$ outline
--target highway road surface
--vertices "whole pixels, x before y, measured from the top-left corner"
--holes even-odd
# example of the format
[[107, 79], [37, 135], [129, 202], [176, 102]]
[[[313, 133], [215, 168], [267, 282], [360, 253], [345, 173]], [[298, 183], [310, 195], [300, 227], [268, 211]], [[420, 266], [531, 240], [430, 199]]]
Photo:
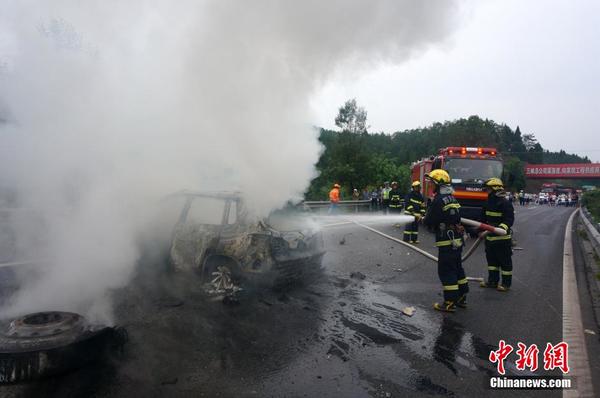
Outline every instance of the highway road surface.
[[[539, 369], [535, 372], [516, 369], [514, 352], [505, 363], [507, 376], [561, 376], [560, 370], [544, 371], [543, 352], [547, 343], [557, 344], [563, 340], [563, 281], [565, 229], [573, 209], [542, 206], [516, 207], [515, 236], [519, 250], [514, 251], [513, 287], [508, 294], [482, 288], [475, 282], [470, 283], [469, 308], [450, 315], [434, 311], [431, 304], [441, 299], [441, 288], [434, 262], [406, 247], [354, 224], [338, 224], [324, 228], [327, 249], [322, 272], [312, 283], [283, 292], [244, 292], [238, 305], [227, 306], [217, 302], [208, 302], [188, 286], [184, 294], [173, 294], [171, 289], [140, 277], [116, 296], [116, 321], [127, 328], [131, 339], [123, 353], [101, 364], [86, 367], [66, 375], [34, 383], [0, 387], [0, 396], [14, 397], [53, 396], [139, 397], [190, 396], [223, 397], [354, 397], [447, 396], [452, 397], [519, 396], [561, 397], [562, 390], [490, 390], [490, 378], [498, 375], [496, 365], [489, 361], [490, 351], [498, 349], [500, 339], [516, 347], [517, 341], [540, 347]], [[593, 379], [600, 380], [598, 329], [584, 275], [578, 234], [574, 233], [574, 256], [581, 303], [589, 371]], [[482, 245], [464, 264], [468, 277], [485, 277], [487, 272]], [[367, 225], [401, 239], [403, 229], [376, 220]], [[437, 255], [430, 233], [422, 232], [420, 248]], [[584, 380], [578, 387], [586, 391], [596, 388]], [[413, 316], [402, 314], [405, 307], [415, 307]]]

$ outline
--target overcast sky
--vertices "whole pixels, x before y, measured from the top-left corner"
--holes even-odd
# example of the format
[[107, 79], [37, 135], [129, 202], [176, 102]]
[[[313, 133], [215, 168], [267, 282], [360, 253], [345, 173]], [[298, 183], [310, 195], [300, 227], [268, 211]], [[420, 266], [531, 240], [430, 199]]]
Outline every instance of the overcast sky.
[[325, 86], [314, 98], [312, 104], [317, 117], [316, 124], [331, 128], [338, 109], [347, 99], [353, 98], [368, 111], [368, 120], [372, 132], [383, 131], [387, 133], [475, 115], [509, 125], [513, 130], [519, 125], [523, 133], [533, 133], [547, 150], [563, 149], [590, 157], [594, 161], [600, 161], [600, 1], [496, 0], [484, 1], [470, 0], [462, 3], [456, 30], [445, 42], [418, 53], [409, 61], [400, 65], [381, 65], [358, 76], [339, 75]]

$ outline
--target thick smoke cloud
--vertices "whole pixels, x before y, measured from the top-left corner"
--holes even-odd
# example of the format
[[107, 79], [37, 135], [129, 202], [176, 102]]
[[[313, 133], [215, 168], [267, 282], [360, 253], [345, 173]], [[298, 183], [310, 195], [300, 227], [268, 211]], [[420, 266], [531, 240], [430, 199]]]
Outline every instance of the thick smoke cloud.
[[[125, 285], [140, 254], [137, 245], [153, 214], [153, 205], [164, 195], [184, 188], [209, 190], [236, 189], [243, 191], [255, 215], [263, 215], [290, 199], [299, 199], [313, 175], [320, 149], [308, 110], [310, 97], [334, 72], [357, 73], [379, 62], [400, 62], [448, 36], [454, 22], [455, 3], [432, 1], [354, 1], [344, 0], [266, 1], [58, 1], [5, 1], [0, 16], [0, 120], [0, 187], [17, 192], [18, 206], [29, 209], [41, 220], [35, 230], [18, 223], [24, 257], [50, 259], [41, 278], [29, 282], [6, 312], [20, 312], [50, 308], [71, 309], [104, 316], [107, 291]], [[36, 245], [27, 244], [32, 235], [43, 236]]]

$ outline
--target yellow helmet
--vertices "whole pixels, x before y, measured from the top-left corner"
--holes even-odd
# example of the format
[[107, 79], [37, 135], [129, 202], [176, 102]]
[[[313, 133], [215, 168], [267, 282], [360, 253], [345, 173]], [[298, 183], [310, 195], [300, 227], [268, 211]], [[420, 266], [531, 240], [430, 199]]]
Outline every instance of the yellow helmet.
[[499, 178], [491, 178], [487, 180], [486, 180], [484, 184], [487, 187], [492, 189], [493, 190], [504, 190], [503, 183]]
[[418, 187], [422, 184], [419, 183], [421, 182], [417, 180], [413, 182], [411, 186], [414, 187]]
[[426, 177], [434, 182], [434, 183], [439, 184], [449, 184], [451, 180], [449, 175], [446, 170], [440, 169], [435, 169], [430, 172], [426, 174]]

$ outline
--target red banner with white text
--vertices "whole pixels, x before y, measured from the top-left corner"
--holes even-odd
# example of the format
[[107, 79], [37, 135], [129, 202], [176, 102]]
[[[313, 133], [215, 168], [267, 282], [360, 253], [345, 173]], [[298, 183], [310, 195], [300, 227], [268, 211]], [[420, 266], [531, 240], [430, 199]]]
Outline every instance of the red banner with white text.
[[525, 174], [526, 178], [572, 178], [576, 179], [589, 178], [600, 178], [600, 163], [580, 163], [576, 164], [527, 164], [525, 167]]

